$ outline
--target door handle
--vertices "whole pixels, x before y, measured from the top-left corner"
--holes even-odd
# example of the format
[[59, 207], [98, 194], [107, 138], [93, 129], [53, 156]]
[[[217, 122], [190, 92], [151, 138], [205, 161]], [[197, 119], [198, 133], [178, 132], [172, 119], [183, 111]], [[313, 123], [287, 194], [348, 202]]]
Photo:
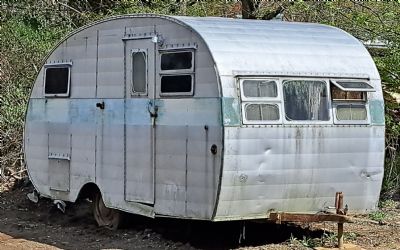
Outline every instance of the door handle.
[[158, 106], [154, 105], [155, 104], [151, 101], [150, 100], [147, 106], [148, 111], [150, 115], [152, 121], [152, 125], [154, 128], [155, 124], [155, 119], [157, 118], [158, 114]]

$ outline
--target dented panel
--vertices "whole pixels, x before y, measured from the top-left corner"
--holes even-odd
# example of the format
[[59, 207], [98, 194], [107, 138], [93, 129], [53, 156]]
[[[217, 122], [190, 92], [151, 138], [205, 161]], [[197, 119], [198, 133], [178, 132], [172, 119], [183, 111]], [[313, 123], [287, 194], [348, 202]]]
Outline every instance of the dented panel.
[[384, 146], [384, 127], [356, 126], [294, 126], [288, 127], [274, 126], [258, 128], [225, 128], [225, 143], [224, 166], [220, 197], [216, 220], [248, 218], [265, 218], [270, 211], [303, 212], [319, 212], [334, 204], [334, 198], [335, 192], [343, 192], [345, 196], [345, 204], [348, 204], [350, 211], [365, 212], [376, 208], [383, 176]]

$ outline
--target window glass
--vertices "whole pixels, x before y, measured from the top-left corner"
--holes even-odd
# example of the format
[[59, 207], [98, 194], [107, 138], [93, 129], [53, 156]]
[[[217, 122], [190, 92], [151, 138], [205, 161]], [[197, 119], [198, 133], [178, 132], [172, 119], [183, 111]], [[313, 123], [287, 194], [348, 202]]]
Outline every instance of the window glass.
[[243, 84], [243, 93], [245, 97], [277, 97], [277, 86], [275, 81], [271, 81], [251, 80], [244, 80], [242, 84]]
[[340, 81], [336, 81], [336, 84], [343, 88], [344, 89], [369, 89], [373, 90], [374, 88], [368, 84], [364, 82], [352, 82]]
[[345, 104], [347, 105], [337, 105], [336, 110], [336, 116], [338, 120], [366, 120], [367, 118], [367, 111], [365, 105]]
[[246, 105], [246, 120], [251, 121], [275, 121], [279, 120], [279, 109], [277, 105], [271, 104], [248, 104], [250, 105]]
[[147, 75], [146, 62], [146, 56], [145, 52], [136, 52], [132, 54], [132, 89], [134, 93], [145, 93], [146, 91], [147, 80], [146, 73]]
[[329, 120], [328, 103], [327, 94], [327, 90], [325, 82], [321, 81], [299, 80], [290, 80], [288, 81], [284, 81], [283, 86], [284, 104], [286, 116], [287, 120], [302, 121], [306, 120], [315, 121], [325, 121]]
[[165, 75], [161, 77], [161, 93], [188, 93], [192, 92], [192, 75]]
[[340, 89], [334, 85], [331, 85], [331, 91], [332, 99], [335, 100], [358, 100], [363, 101], [364, 99], [364, 92], [358, 91], [344, 91]]
[[45, 77], [45, 94], [54, 95], [58, 94], [62, 94], [64, 95], [68, 94], [69, 76], [69, 67], [48, 67], [50, 68], [46, 68]]
[[161, 70], [172, 70], [191, 69], [192, 67], [192, 52], [175, 52], [171, 53], [166, 53], [161, 55]]

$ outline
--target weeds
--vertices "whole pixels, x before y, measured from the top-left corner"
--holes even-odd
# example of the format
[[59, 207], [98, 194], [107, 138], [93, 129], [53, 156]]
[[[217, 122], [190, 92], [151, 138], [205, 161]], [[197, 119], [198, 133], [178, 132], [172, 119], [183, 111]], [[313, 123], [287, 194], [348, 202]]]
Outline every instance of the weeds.
[[301, 247], [310, 248], [314, 248], [318, 246], [321, 246], [321, 240], [318, 238], [314, 238], [305, 236], [304, 235], [302, 239], [298, 239], [291, 234], [290, 238], [289, 239], [289, 245], [296, 248], [297, 249]]
[[380, 208], [391, 209], [395, 209], [397, 206], [397, 202], [392, 199], [388, 199], [386, 200], [382, 200], [379, 202], [379, 206]]
[[380, 211], [377, 211], [373, 212], [368, 215], [369, 219], [376, 221], [381, 223], [383, 221], [387, 218], [387, 214], [385, 212], [378, 210]]

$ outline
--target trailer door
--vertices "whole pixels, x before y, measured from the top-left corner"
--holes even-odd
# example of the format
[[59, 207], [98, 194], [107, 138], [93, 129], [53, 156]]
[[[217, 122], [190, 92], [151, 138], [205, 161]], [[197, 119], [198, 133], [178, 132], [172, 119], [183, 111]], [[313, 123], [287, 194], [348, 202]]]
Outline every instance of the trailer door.
[[154, 204], [154, 118], [154, 88], [155, 74], [154, 70], [155, 60], [155, 45], [152, 41], [150, 36], [142, 37], [128, 38], [124, 40], [125, 44], [125, 80], [126, 84], [125, 117], [125, 177], [124, 196], [126, 201], [131, 201]]

